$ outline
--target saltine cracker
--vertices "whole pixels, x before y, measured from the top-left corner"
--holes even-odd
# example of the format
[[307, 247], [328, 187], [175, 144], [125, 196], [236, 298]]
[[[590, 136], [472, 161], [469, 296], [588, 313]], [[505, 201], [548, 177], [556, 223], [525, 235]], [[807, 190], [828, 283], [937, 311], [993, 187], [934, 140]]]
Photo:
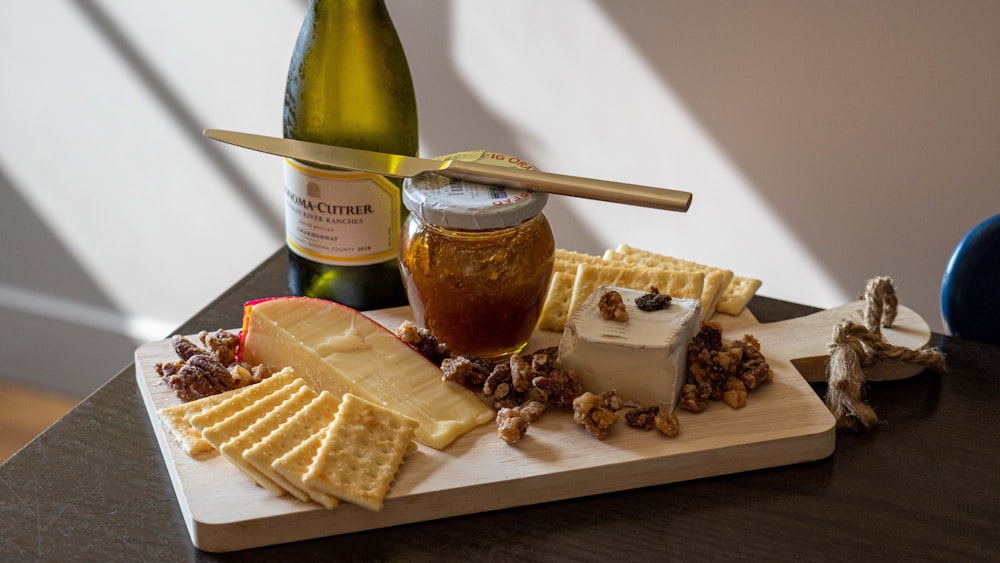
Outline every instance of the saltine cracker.
[[570, 316], [599, 286], [611, 286], [644, 291], [648, 291], [654, 287], [661, 293], [678, 298], [700, 299], [703, 292], [705, 276], [704, 272], [679, 272], [655, 268], [645, 268], [641, 267], [624, 269], [617, 265], [580, 264], [577, 268], [569, 311]]
[[351, 503], [373, 511], [379, 511], [403, 460], [418, 425], [417, 421], [348, 393], [344, 397], [335, 419], [328, 429], [317, 454], [304, 478], [306, 484]]
[[[262, 473], [276, 481], [285, 480], [308, 495], [313, 500], [329, 509], [335, 508], [339, 501], [334, 497], [306, 485], [302, 480], [319, 446], [323, 433], [335, 418], [340, 402], [338, 398], [324, 390], [307, 405], [297, 412], [261, 441], [242, 453], [244, 459]], [[283, 466], [279, 460], [308, 441], [313, 439], [313, 443], [305, 447], [312, 453], [301, 452], [298, 457], [292, 455]]]

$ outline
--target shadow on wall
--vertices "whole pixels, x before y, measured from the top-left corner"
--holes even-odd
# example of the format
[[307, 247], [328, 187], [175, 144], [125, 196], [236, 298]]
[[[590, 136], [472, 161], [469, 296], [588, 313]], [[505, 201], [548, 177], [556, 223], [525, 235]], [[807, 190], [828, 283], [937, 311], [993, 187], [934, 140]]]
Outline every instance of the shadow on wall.
[[232, 190], [251, 210], [262, 225], [279, 238], [283, 237], [283, 217], [272, 210], [272, 205], [255, 190], [252, 182], [245, 172], [236, 165], [221, 144], [206, 138], [202, 133], [202, 128], [193, 108], [189, 106], [165, 77], [148, 60], [102, 7], [92, 0], [74, 0], [78, 7], [99, 35], [112, 47], [121, 60], [140, 80], [157, 101], [160, 107], [187, 135], [187, 140], [209, 159], [222, 176], [227, 179]]
[[[529, 151], [506, 122], [483, 104], [456, 72], [453, 62], [451, 35], [453, 9], [446, 3], [432, 10], [418, 2], [397, 2], [391, 6], [393, 21], [406, 23], [406, 30], [399, 26], [401, 36], [408, 28], [422, 31], [406, 35], [403, 40], [408, 52], [421, 54], [408, 57], [418, 98], [421, 136], [421, 155], [427, 157], [459, 151], [483, 149], [518, 156], [526, 156]], [[573, 241], [576, 249], [599, 248], [601, 243], [592, 231], [586, 228], [586, 224], [558, 197], [551, 197], [546, 208], [546, 215], [552, 226], [557, 241]], [[435, 92], [448, 93], [440, 96], [429, 94]]]
[[745, 2], [598, 2], [725, 153], [840, 286], [852, 294], [863, 289], [865, 280], [876, 275], [891, 274], [902, 288], [901, 298], [918, 294], [926, 320], [937, 326], [937, 291], [950, 251], [968, 228], [1000, 208], [999, 170], [995, 153], [1000, 143], [1000, 63], [994, 36], [1000, 24], [1000, 4], [921, 2], [834, 3], [769, 1]]
[[[854, 295], [876, 274], [895, 277], [903, 302], [915, 306], [934, 328], [939, 328], [938, 298], [941, 276], [952, 247], [971, 226], [1000, 207], [1000, 168], [989, 147], [1000, 146], [1000, 65], [993, 31], [1000, 25], [1000, 4], [887, 1], [875, 3], [800, 3], [766, 0], [751, 3], [634, 1], [626, 3], [594, 0], [693, 117], [845, 295]], [[442, 1], [432, 10], [417, 2], [395, 2], [390, 6], [410, 51], [420, 106], [424, 155], [483, 147], [530, 157], [526, 140], [483, 104], [455, 70], [452, 36], [454, 4]], [[558, 240], [571, 241], [576, 250], [602, 249], [600, 231], [593, 231], [558, 198], [553, 198], [547, 210]]]

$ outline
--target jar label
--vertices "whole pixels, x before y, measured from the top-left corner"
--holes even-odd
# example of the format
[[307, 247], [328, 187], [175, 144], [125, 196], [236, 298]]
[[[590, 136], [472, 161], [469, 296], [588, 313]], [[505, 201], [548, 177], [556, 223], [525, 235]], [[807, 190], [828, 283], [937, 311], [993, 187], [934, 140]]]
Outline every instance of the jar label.
[[286, 243], [295, 253], [313, 261], [334, 265], [365, 265], [383, 262], [396, 257], [400, 225], [400, 205], [399, 188], [382, 176], [354, 171], [341, 172], [315, 168], [286, 158], [284, 168]]

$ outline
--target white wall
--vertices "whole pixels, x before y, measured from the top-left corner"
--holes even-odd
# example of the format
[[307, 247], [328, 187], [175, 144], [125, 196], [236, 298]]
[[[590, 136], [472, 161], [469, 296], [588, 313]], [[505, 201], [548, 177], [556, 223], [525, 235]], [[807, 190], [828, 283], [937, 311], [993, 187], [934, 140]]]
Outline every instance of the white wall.
[[[548, 211], [560, 246], [595, 253], [622, 242], [721, 266], [764, 279], [762, 294], [826, 307], [851, 299], [872, 275], [894, 276], [902, 299], [940, 331], [938, 292], [947, 256], [966, 230], [1000, 210], [1000, 2], [895, 0], [830, 2], [776, 1], [506, 1], [388, 0], [415, 76], [425, 156], [480, 147], [515, 154], [551, 171], [684, 189], [696, 194], [690, 213], [680, 214], [554, 197]], [[123, 0], [0, 0], [0, 271], [0, 374], [86, 394], [130, 361], [135, 342], [161, 338], [282, 244], [280, 169], [277, 159], [208, 142], [199, 135], [206, 126], [279, 134], [284, 74], [305, 5], [302, 0], [131, 2]], [[53, 335], [69, 352], [28, 360], [23, 350], [46, 350]]]

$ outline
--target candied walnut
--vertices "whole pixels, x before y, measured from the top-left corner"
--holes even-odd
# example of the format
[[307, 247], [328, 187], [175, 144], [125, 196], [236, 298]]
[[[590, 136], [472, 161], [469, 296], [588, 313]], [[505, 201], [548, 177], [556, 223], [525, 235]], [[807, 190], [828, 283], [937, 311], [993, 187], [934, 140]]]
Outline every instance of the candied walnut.
[[236, 364], [228, 367], [227, 369], [232, 379], [238, 387], [246, 386], [252, 378], [252, 373], [244, 365]]
[[237, 387], [243, 387], [261, 382], [272, 375], [272, 371], [265, 366], [261, 365], [251, 366], [242, 363], [229, 366], [228, 370]]
[[560, 367], [554, 367], [544, 375], [537, 376], [532, 379], [532, 385], [543, 397], [545, 401], [554, 406], [561, 408], [572, 408], [575, 399], [583, 393], [583, 387], [575, 371], [564, 369]]
[[601, 397], [604, 401], [606, 406], [614, 411], [618, 411], [624, 408], [625, 404], [624, 397], [615, 390], [610, 390], [601, 393]]
[[602, 295], [598, 303], [599, 310], [602, 318], [608, 320], [613, 320], [617, 322], [626, 322], [628, 319], [628, 315], [620, 293], [612, 290], [607, 292]]
[[273, 374], [266, 366], [237, 363], [236, 358], [239, 342], [239, 335], [221, 329], [213, 332], [201, 331], [198, 336], [205, 348], [197, 345], [180, 335], [174, 335], [171, 339], [173, 350], [182, 360], [155, 364], [155, 370], [182, 401], [192, 400], [257, 383]]
[[702, 326], [698, 333], [692, 338], [691, 346], [697, 349], [719, 350], [722, 346], [722, 334], [721, 325], [714, 322], [705, 322]]
[[655, 427], [663, 434], [669, 437], [675, 437], [679, 434], [680, 428], [680, 423], [675, 414], [659, 413], [654, 418]]
[[[211, 372], [188, 362], [171, 378], [171, 386], [182, 400], [190, 400], [217, 394], [227, 390], [224, 384], [218, 381]], [[201, 357], [210, 357], [203, 354]]]
[[529, 400], [519, 407], [521, 417], [531, 423], [538, 419], [545, 410], [547, 405], [539, 401]]
[[532, 387], [532, 380], [535, 375], [535, 371], [532, 362], [524, 357], [516, 354], [510, 357], [509, 362], [512, 378], [512, 383], [515, 389], [520, 392], [526, 392]]
[[516, 407], [505, 407], [497, 410], [496, 420], [498, 437], [509, 444], [513, 444], [519, 441], [527, 431], [529, 425], [527, 421], [520, 417]]
[[261, 364], [259, 365], [251, 366], [250, 370], [252, 375], [252, 382], [259, 382], [269, 377], [274, 373], [272, 369], [265, 365]]
[[[236, 370], [236, 365], [230, 368], [225, 367], [214, 358], [203, 350], [199, 349], [201, 353], [191, 355], [188, 359], [165, 363], [156, 363], [155, 369], [177, 396], [183, 400], [192, 400], [219, 393], [255, 382], [252, 377], [246, 380], [240, 372]], [[181, 344], [182, 349], [188, 350], [185, 345]]]
[[176, 374], [185, 364], [185, 360], [177, 360], [172, 362], [159, 362], [155, 364], [154, 369], [161, 377], [166, 378]]
[[457, 356], [445, 359], [441, 364], [442, 379], [446, 381], [454, 381], [471, 389], [481, 389], [492, 371], [492, 366], [486, 361], [474, 356]]
[[536, 372], [542, 373], [546, 373], [551, 370], [558, 367], [558, 346], [540, 349], [530, 354], [530, 358], [532, 367]]
[[219, 329], [213, 332], [203, 331], [199, 332], [199, 339], [209, 352], [218, 362], [224, 366], [229, 366], [236, 363], [236, 359], [239, 342], [239, 336], [223, 329]]
[[[722, 339], [721, 330], [717, 325], [705, 324], [688, 347], [688, 382], [697, 388], [687, 393], [682, 398], [681, 407], [696, 413], [705, 409], [704, 399], [721, 400], [738, 409], [746, 403], [747, 391], [773, 379], [773, 373], [761, 352], [759, 342], [751, 335], [745, 335], [743, 340], [727, 342]], [[738, 380], [740, 387], [731, 382]]]
[[196, 400], [212, 394], [216, 394], [216, 391], [196, 381], [192, 383], [186, 382], [184, 377], [179, 373], [169, 378], [168, 383], [178, 397], [185, 401]]
[[548, 347], [526, 355], [513, 355], [505, 365], [509, 369], [511, 386], [523, 398], [535, 390], [546, 403], [562, 408], [571, 408], [573, 400], [583, 392], [582, 386], [575, 372], [562, 369], [558, 362], [558, 347]]
[[704, 396], [697, 385], [693, 384], [685, 384], [682, 388], [682, 393], [678, 403], [678, 407], [694, 413], [699, 413], [703, 411], [707, 408], [707, 396]]
[[207, 352], [184, 337], [178, 334], [172, 336], [172, 348], [179, 358], [185, 361], [194, 355], [203, 354]]
[[583, 426], [592, 435], [601, 440], [605, 439], [609, 429], [620, 417], [617, 411], [623, 407], [623, 401], [620, 395], [614, 390], [604, 392], [599, 395], [591, 392], [585, 392], [573, 401], [574, 421]]
[[494, 367], [491, 373], [483, 385], [483, 394], [488, 398], [493, 400], [494, 408], [498, 409], [506, 407], [511, 407], [521, 405], [525, 400], [526, 394], [516, 390], [513, 385], [511, 371], [509, 363], [501, 363]]
[[502, 408], [498, 410], [496, 418], [499, 437], [509, 444], [513, 444], [519, 441], [527, 431], [530, 424], [541, 415], [545, 408], [544, 404], [538, 401], [529, 401], [520, 406]]
[[169, 387], [183, 400], [188, 400], [189, 393], [185, 388], [179, 373], [187, 363], [183, 360], [177, 360], [172, 362], [155, 363], [154, 369]]
[[395, 333], [400, 339], [436, 365], [441, 366], [444, 360], [450, 357], [450, 352], [447, 345], [439, 341], [435, 335], [425, 328], [419, 327], [414, 323], [407, 320], [395, 329]]
[[643, 311], [648, 312], [664, 309], [668, 307], [672, 300], [671, 296], [667, 294], [661, 294], [656, 287], [651, 287], [649, 292], [635, 299], [635, 301], [638, 308]]
[[736, 409], [744, 407], [747, 402], [747, 388], [741, 380], [731, 376], [726, 383], [726, 389], [723, 393], [722, 399], [729, 407]]
[[188, 364], [206, 372], [212, 377], [228, 388], [234, 388], [232, 377], [228, 369], [221, 363], [212, 356], [207, 354], [199, 354], [188, 359]]
[[653, 407], [636, 408], [625, 414], [625, 418], [628, 425], [632, 427], [647, 431], [654, 428], [654, 419], [659, 412], [659, 406], [651, 406]]
[[742, 360], [739, 370], [739, 377], [746, 386], [747, 389], [753, 389], [760, 385], [773, 379], [773, 372], [760, 350], [760, 344], [752, 335], [746, 334], [743, 340], [734, 341], [734, 345], [739, 346], [742, 352]]
[[209, 354], [204, 353], [192, 355], [187, 361], [182, 361], [171, 364], [159, 364], [157, 370], [167, 383], [175, 392], [178, 397], [184, 400], [191, 400], [219, 393], [244, 386], [255, 381], [251, 378], [249, 382], [245, 381], [239, 372], [234, 373]]

